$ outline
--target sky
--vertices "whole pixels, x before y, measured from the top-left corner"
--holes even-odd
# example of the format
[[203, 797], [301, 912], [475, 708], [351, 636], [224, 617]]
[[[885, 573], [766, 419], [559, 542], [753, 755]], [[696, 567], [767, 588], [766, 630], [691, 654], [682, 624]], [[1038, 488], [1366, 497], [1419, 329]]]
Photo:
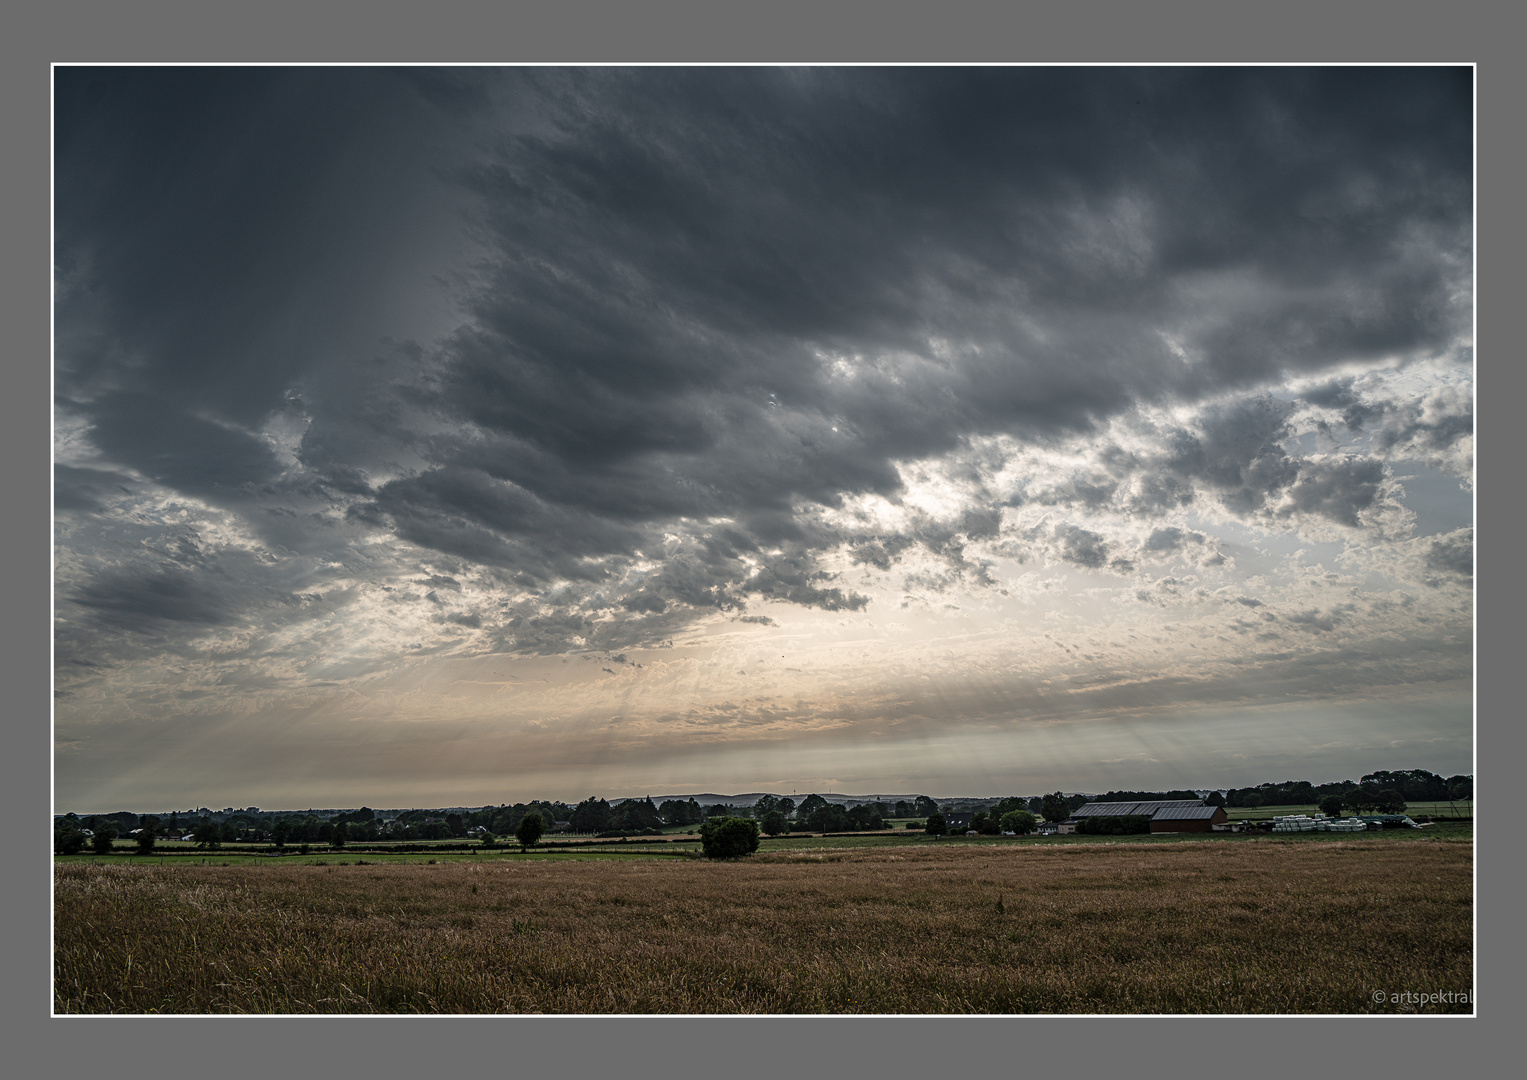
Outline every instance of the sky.
[[1002, 795], [1352, 779], [1380, 768], [1473, 773], [1473, 71], [1465, 68], [715, 68], [57, 68], [54, 97], [54, 810], [441, 806], [709, 791]]

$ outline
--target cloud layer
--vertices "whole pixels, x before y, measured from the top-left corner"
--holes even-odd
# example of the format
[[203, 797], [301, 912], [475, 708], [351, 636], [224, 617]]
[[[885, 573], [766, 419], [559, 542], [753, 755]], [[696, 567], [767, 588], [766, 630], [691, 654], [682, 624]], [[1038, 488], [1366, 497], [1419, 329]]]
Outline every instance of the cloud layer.
[[[1323, 641], [1327, 659], [1403, 637], [1437, 679], [1426, 642], [1454, 641], [1472, 619], [1471, 91], [1468, 69], [357, 69], [64, 69], [57, 82], [57, 641], [60, 737], [85, 747], [89, 722], [162, 710], [224, 716], [367, 689], [443, 658], [605, 655], [721, 636], [738, 648], [810, 626], [780, 653], [811, 668], [833, 626], [864, 619], [877, 632], [917, 609], [926, 647], [948, 652], [940, 678], [972, 678], [1000, 621], [1042, 613], [1137, 635], [1170, 615], [1183, 629], [1167, 668], [1197, 672], [1181, 702], [1216, 699], [1203, 674], [1255, 658], [1238, 641]], [[1086, 679], [1135, 685], [1147, 660], [1112, 645], [1088, 662]], [[1398, 659], [1324, 668], [1331, 695], [1363, 695]], [[654, 746], [685, 731], [654, 701], [646, 713]], [[1446, 679], [1467, 681], [1472, 658], [1443, 649]], [[1014, 656], [992, 678], [1023, 684]], [[824, 723], [808, 702], [794, 728]], [[1335, 574], [1343, 597], [1310, 584]], [[980, 609], [976, 631], [949, 622]], [[1034, 696], [1008, 693], [1012, 717]]]

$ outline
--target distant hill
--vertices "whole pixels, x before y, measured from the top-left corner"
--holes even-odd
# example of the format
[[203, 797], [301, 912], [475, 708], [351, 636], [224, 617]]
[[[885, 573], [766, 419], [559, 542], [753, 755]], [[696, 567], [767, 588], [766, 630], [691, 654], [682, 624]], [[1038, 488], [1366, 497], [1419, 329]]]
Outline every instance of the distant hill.
[[[651, 798], [655, 806], [672, 799], [683, 802], [692, 798], [702, 806], [720, 804], [738, 807], [751, 807], [766, 794], [793, 798], [798, 805], [811, 794], [817, 794], [827, 801], [849, 808], [862, 803], [914, 801], [920, 793], [880, 793], [853, 795], [828, 792], [759, 792], [732, 794], [700, 792], [627, 796], [607, 799], [613, 807], [631, 799]], [[152, 811], [153, 815], [167, 820], [172, 813], [189, 822], [204, 816], [219, 823], [230, 816], [241, 815], [256, 819], [310, 814], [324, 820], [355, 809], [264, 810], [250, 807], [245, 809]], [[960, 810], [978, 810], [994, 805], [1004, 796], [933, 796], [939, 805]], [[427, 813], [442, 816], [451, 813], [471, 814], [482, 810], [481, 805], [433, 808], [372, 808], [378, 818], [391, 819], [408, 810], [423, 810]], [[120, 811], [115, 814], [78, 814], [80, 818], [98, 816], [124, 820], [138, 817], [136, 812]]]
[[[701, 805], [722, 804], [736, 806], [752, 806], [767, 793], [778, 798], [791, 797], [798, 804], [814, 792], [827, 801], [848, 807], [859, 804], [879, 801], [893, 803], [904, 800], [910, 803], [915, 800], [917, 794], [879, 794], [849, 795], [838, 793], [801, 791], [796, 793], [788, 792], [755, 792], [729, 795], [714, 793], [695, 793], [652, 795], [651, 799], [656, 806], [667, 800], [686, 801], [691, 798]], [[610, 799], [612, 806], [627, 799]], [[941, 803], [948, 800], [935, 797]], [[646, 796], [633, 796], [638, 799]]]

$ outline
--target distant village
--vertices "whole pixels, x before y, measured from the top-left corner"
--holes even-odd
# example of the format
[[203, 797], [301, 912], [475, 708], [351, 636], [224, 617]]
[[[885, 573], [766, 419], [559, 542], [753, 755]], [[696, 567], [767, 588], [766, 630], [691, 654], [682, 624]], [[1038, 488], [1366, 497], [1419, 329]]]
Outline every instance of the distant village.
[[[764, 834], [877, 832], [896, 828], [921, 830], [934, 834], [1043, 835], [1235, 831], [1253, 827], [1284, 831], [1334, 828], [1343, 831], [1417, 823], [1404, 814], [1410, 802], [1449, 803], [1472, 817], [1472, 776], [1445, 777], [1423, 770], [1371, 773], [1358, 780], [1317, 785], [1301, 780], [1222, 790], [1112, 791], [1100, 794], [1054, 792], [1042, 796], [970, 797], [808, 795], [803, 798], [766, 793], [735, 795], [697, 794], [608, 800], [593, 795], [576, 804], [554, 801], [427, 809], [312, 809], [301, 811], [202, 807], [154, 813], [126, 811], [82, 816], [72, 812], [54, 816], [55, 850], [68, 854], [90, 845], [98, 850], [118, 839], [146, 847], [161, 839], [216, 846], [226, 843], [269, 843], [277, 846], [402, 841], [493, 841], [518, 835], [531, 814], [540, 819], [537, 835], [604, 838], [653, 836], [723, 817], [755, 819]], [[1231, 820], [1226, 808], [1316, 806], [1318, 814], [1289, 814], [1258, 821]]]

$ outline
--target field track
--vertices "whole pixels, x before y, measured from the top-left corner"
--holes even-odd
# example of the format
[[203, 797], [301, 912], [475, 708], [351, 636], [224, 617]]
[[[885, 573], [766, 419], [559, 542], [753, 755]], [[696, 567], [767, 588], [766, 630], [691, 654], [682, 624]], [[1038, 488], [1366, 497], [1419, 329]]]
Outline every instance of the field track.
[[[1465, 991], [1472, 985], [1472, 842], [1399, 842], [1377, 837], [1325, 843], [1256, 842], [822, 850], [767, 854], [728, 864], [654, 857], [651, 861], [145, 867], [62, 865], [55, 868], [55, 1008], [56, 1012], [293, 1013], [921, 1013], [1396, 1012], [1414, 1007], [1374, 1003], [1374, 993]], [[1470, 1012], [1470, 1004], [1425, 1004], [1419, 1011]]]

